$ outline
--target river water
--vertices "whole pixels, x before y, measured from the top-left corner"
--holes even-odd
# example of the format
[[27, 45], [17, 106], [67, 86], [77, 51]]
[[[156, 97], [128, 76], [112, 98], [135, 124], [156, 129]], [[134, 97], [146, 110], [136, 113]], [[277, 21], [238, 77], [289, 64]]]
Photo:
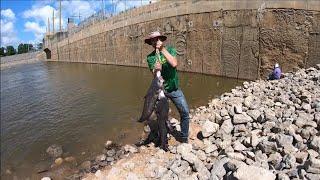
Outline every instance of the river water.
[[[14, 176], [21, 177], [32, 177], [31, 174], [35, 174], [39, 167], [46, 163], [49, 167], [52, 161], [45, 152], [48, 146], [55, 144], [62, 145], [64, 150], [63, 156], [73, 156], [80, 162], [91, 159], [102, 151], [104, 142], [111, 140], [124, 144], [136, 142], [141, 136], [143, 129], [142, 125], [136, 122], [142, 110], [143, 98], [151, 81], [151, 72], [145, 68], [90, 64], [43, 62], [32, 64], [18, 65], [14, 67], [1, 70], [1, 179]], [[242, 83], [234, 79], [179, 72], [180, 84], [183, 91], [191, 108], [207, 104], [210, 99], [227, 91]], [[13, 171], [11, 176], [5, 175], [5, 170]], [[174, 116], [178, 117], [175, 108], [171, 105]]]

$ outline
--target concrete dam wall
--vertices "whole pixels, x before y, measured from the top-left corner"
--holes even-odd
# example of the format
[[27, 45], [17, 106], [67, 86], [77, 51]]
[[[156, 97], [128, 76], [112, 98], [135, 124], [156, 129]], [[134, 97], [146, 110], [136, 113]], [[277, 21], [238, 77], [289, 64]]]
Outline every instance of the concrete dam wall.
[[245, 79], [265, 78], [277, 61], [285, 72], [291, 71], [296, 68], [308, 67], [320, 62], [320, 1], [301, 0], [285, 1], [202, 1], [195, 0], [191, 1], [164, 1], [133, 9], [93, 25], [57, 42], [51, 42], [46, 39], [46, 52], [51, 54], [51, 61], [81, 62], [90, 63], [112, 64], [130, 66], [147, 67], [146, 57], [153, 49], [144, 43], [144, 39], [149, 32], [159, 30], [169, 37], [166, 43], [175, 46], [177, 50], [178, 69], [182, 71], [193, 72]]

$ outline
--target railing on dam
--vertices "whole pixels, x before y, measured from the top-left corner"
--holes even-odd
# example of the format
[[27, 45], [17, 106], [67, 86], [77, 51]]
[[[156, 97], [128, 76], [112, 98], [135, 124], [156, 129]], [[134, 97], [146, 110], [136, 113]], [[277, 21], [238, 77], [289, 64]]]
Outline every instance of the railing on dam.
[[163, 1], [131, 10], [87, 27], [57, 43], [50, 44], [49, 48], [52, 54], [51, 61], [62, 61], [111, 64], [147, 67], [145, 57], [153, 50], [144, 43], [143, 39], [150, 31], [161, 30], [168, 38], [166, 43], [175, 46], [177, 50], [179, 63], [178, 69], [183, 71], [194, 72], [246, 79], [264, 78], [268, 72], [277, 61], [285, 72], [293, 70], [294, 68], [312, 66], [319, 62], [319, 53], [317, 49], [320, 45], [320, 12], [320, 1], [285, 1]]

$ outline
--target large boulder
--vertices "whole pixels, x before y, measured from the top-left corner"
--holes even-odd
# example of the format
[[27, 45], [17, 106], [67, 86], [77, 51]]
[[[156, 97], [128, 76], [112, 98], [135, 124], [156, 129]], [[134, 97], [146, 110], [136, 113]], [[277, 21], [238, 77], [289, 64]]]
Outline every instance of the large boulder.
[[233, 173], [234, 177], [239, 180], [274, 180], [276, 177], [271, 171], [264, 169], [260, 167], [252, 166], [242, 165]]

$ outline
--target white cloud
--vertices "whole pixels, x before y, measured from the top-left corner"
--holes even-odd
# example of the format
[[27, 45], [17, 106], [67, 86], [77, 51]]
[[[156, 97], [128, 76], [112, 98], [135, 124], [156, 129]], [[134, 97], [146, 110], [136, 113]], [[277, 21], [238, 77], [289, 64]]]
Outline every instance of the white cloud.
[[11, 45], [16, 46], [18, 41], [17, 34], [14, 27], [15, 23], [15, 16], [14, 12], [10, 9], [5, 9], [7, 10], [1, 10], [1, 46], [6, 46]]
[[11, 9], [7, 9], [5, 10], [1, 10], [1, 16], [3, 16], [5, 18], [12, 19], [10, 20], [15, 19], [15, 15]]
[[37, 42], [41, 41], [41, 38], [42, 40], [44, 34], [46, 31], [46, 30], [45, 26], [40, 26], [39, 23], [35, 22], [31, 22], [29, 21], [25, 23], [24, 28], [25, 26], [25, 31], [33, 32], [36, 38], [35, 41]]

